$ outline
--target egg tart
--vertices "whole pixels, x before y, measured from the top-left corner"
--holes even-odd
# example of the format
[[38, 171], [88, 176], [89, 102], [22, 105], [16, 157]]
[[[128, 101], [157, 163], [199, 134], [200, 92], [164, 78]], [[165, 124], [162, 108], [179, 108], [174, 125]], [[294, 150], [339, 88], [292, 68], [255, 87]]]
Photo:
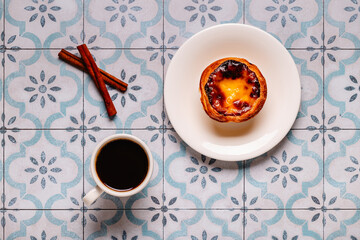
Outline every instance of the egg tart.
[[201, 102], [205, 111], [210, 118], [220, 122], [242, 122], [248, 120], [253, 117], [262, 109], [267, 97], [267, 87], [265, 79], [256, 65], [253, 64], [242, 58], [231, 57], [218, 60], [209, 65], [202, 73], [200, 81]]

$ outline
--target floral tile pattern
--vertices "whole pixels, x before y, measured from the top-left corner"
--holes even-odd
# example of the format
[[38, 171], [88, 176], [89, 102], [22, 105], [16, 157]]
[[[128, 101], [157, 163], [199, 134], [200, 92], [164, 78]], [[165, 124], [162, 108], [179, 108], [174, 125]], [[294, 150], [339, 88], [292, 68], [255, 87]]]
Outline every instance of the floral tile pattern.
[[344, 129], [351, 129], [358, 128], [358, 124], [359, 114], [356, 110], [359, 103], [358, 94], [360, 88], [358, 79], [360, 74], [360, 72], [356, 67], [359, 63], [360, 52], [357, 50], [336, 52], [336, 62], [328, 62], [325, 71], [325, 83], [326, 93], [325, 97], [327, 100], [326, 104], [329, 105], [329, 113], [344, 120], [337, 122], [342, 125], [339, 126]]
[[[149, 35], [155, 35], [162, 30], [163, 14], [163, 2], [160, 0], [139, 0], [135, 1], [111, 0], [102, 1], [90, 0], [84, 0], [85, 7], [84, 11], [85, 17], [85, 23], [84, 30], [92, 36], [97, 36], [99, 46], [104, 48], [108, 47], [117, 48], [121, 47], [132, 48], [145, 48], [150, 41]], [[111, 45], [106, 45], [108, 40], [112, 41]]]
[[309, 0], [305, 1], [295, 0], [247, 0], [245, 3], [245, 23], [253, 25], [269, 32], [287, 47], [292, 47], [297, 40], [303, 44], [295, 44], [299, 47], [306, 48], [310, 43], [308, 36], [310, 36], [322, 32], [323, 10], [323, 1], [319, 0]]
[[[360, 26], [359, 12], [359, 1], [355, 1], [349, 0], [350, 1], [332, 0], [325, 0], [325, 25], [326, 33], [331, 32], [336, 36], [342, 40], [341, 48], [359, 48], [359, 32], [355, 31], [356, 27]], [[330, 28], [334, 26], [336, 28]]]
[[[360, 33], [360, 0], [103, 0], [0, 0], [0, 180], [1, 208], [0, 239], [54, 240], [59, 239], [109, 239], [113, 240], [168, 239], [214, 240], [219, 239], [271, 239], [275, 240], [318, 239], [360, 239], [360, 157], [359, 153], [360, 141]], [[296, 64], [301, 79], [302, 97], [297, 119], [286, 137], [275, 147], [261, 156], [241, 162], [225, 162], [196, 152], [179, 137], [165, 113], [163, 89], [167, 68], [176, 52], [186, 40], [198, 32], [211, 26], [227, 23], [249, 24], [269, 32], [288, 49]], [[150, 182], [144, 190], [132, 197], [118, 198], [104, 193], [92, 206], [84, 206], [82, 196], [95, 186], [89, 167], [93, 149], [103, 138], [116, 133], [134, 134], [148, 144], [155, 161], [154, 171]], [[75, 46], [86, 43], [100, 68], [129, 84], [126, 93], [107, 87], [118, 113], [114, 120], [108, 117], [100, 95], [91, 78], [85, 73], [59, 60], [57, 54], [62, 47], [79, 56]]]
[[104, 210], [102, 211], [90, 210], [85, 214], [88, 214], [90, 219], [85, 226], [85, 239], [107, 239], [118, 240], [123, 239], [127, 240], [138, 239], [163, 239], [163, 229], [158, 227], [163, 219], [162, 215], [155, 220], [155, 216], [159, 216], [159, 211], [137, 210], [132, 211], [124, 210]]
[[312, 129], [311, 125], [312, 126], [318, 124], [314, 117], [320, 112], [322, 112], [323, 106], [323, 86], [322, 59], [323, 55], [320, 49], [309, 48], [305, 51], [303, 50], [293, 49], [289, 51], [293, 58], [297, 66], [300, 77], [301, 83], [301, 104], [297, 119], [294, 124], [292, 128], [295, 129]]
[[[312, 196], [321, 196], [323, 192], [322, 181], [323, 172], [322, 151], [312, 151], [309, 142], [306, 142], [307, 134], [312, 134], [310, 131], [292, 130], [284, 140], [262, 157], [247, 162], [245, 173], [246, 182], [245, 187], [246, 196], [245, 207], [252, 209], [262, 209], [266, 208], [277, 209], [292, 208], [292, 209], [317, 207], [311, 199]], [[321, 134], [319, 138], [323, 138]]]
[[21, 0], [10, 1], [6, 0], [4, 5], [5, 9], [5, 21], [6, 35], [11, 36], [18, 35], [20, 39], [19, 44], [20, 48], [36, 48], [43, 47], [47, 48], [52, 47], [63, 47], [63, 45], [68, 43], [67, 34], [76, 35], [76, 33], [81, 31], [83, 23], [82, 19], [83, 13], [83, 5], [81, 0], [59, 1], [60, 0], [32, 1], [27, 1], [25, 2]]
[[[172, 192], [174, 196], [178, 198], [178, 202], [177, 207], [182, 208], [211, 208], [231, 206], [231, 197], [241, 197], [243, 190], [243, 174], [241, 162], [226, 162], [207, 157], [196, 152], [184, 144], [176, 134], [175, 141], [168, 141], [165, 147], [165, 163], [164, 167], [165, 181], [165, 192]], [[201, 195], [197, 194], [202, 191]]]
[[243, 8], [244, 0], [231, 0], [227, 1], [215, 0], [185, 0], [183, 1], [173, 0], [164, 1], [164, 12], [165, 20], [164, 27], [168, 36], [175, 36], [174, 41], [164, 40], [164, 45], [167, 46], [173, 43], [178, 46], [179, 46], [190, 37], [197, 32], [214, 25], [226, 23], [244, 23], [243, 14]]
[[359, 211], [353, 210], [342, 211], [340, 215], [339, 211], [333, 210], [334, 211], [329, 211], [328, 215], [329, 217], [324, 229], [324, 236], [328, 239], [330, 239], [336, 237], [347, 239], [359, 239], [360, 234], [359, 229], [357, 226], [359, 225], [359, 218], [358, 220], [357, 216], [359, 213]]
[[[5, 113], [10, 118], [5, 120], [6, 127], [29, 128], [67, 128], [72, 122], [68, 116], [76, 115], [82, 108], [82, 102], [83, 76], [81, 72], [74, 68], [68, 66], [56, 57], [58, 50], [25, 50], [14, 53], [15, 63], [5, 58], [6, 70], [5, 96], [6, 100]], [[15, 118], [13, 122], [8, 120]], [[37, 114], [40, 112], [44, 114]]]
[[52, 210], [24, 210], [22, 211], [8, 210], [3, 213], [5, 214], [1, 225], [5, 226], [3, 238], [8, 239], [44, 239], [83, 239], [83, 234], [81, 226], [81, 222], [73, 222], [72, 224], [68, 224], [66, 217], [76, 213], [75, 211], [65, 210], [56, 211]]
[[[69, 134], [62, 130], [55, 130], [51, 131], [47, 130], [24, 130], [21, 135], [28, 135], [33, 138], [25, 142], [20, 138], [14, 143], [6, 145], [5, 162], [5, 196], [4, 205], [10, 209], [59, 208], [61, 209], [74, 207], [69, 199], [76, 199], [81, 203], [82, 185], [82, 174], [83, 166], [82, 159], [83, 151], [81, 145], [78, 147], [71, 146], [70, 141]], [[54, 204], [57, 201], [61, 201], [62, 205]]]
[[232, 221], [234, 222], [229, 221], [234, 214], [233, 211], [220, 210], [208, 211], [210, 210], [200, 211], [195, 211], [187, 210], [181, 212], [177, 214], [177, 218], [184, 224], [180, 224], [180, 222], [172, 222], [165, 226], [165, 235], [164, 239], [204, 239], [208, 240], [215, 239], [242, 239], [243, 229], [240, 222]]
[[[313, 211], [296, 210], [294, 211], [283, 210], [279, 211], [268, 210], [264, 211], [257, 212], [257, 217], [252, 217], [258, 221], [256, 221], [246, 227], [245, 232], [246, 239], [288, 239], [292, 240], [299, 239], [323, 239], [323, 233], [321, 225], [321, 221], [315, 220], [314, 216], [318, 216], [319, 212]], [[255, 213], [251, 211], [247, 214], [250, 215]], [[299, 216], [301, 219], [300, 221]]]

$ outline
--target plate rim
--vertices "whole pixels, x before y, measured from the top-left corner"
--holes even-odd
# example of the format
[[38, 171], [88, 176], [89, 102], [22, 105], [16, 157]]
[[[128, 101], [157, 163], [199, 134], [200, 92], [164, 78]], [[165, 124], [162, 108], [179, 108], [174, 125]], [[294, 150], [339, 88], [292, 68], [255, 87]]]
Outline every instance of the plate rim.
[[[206, 156], [214, 158], [218, 160], [225, 161], [243, 161], [252, 159], [260, 156], [264, 154], [269, 151], [281, 142], [285, 137], [291, 129], [297, 117], [301, 104], [301, 83], [299, 73], [293, 58], [290, 53], [281, 42], [269, 33], [259, 28], [250, 25], [238, 23], [228, 23], [224, 24], [219, 24], [202, 30], [196, 33], [184, 42], [177, 51], [169, 65], [165, 75], [164, 82], [164, 104], [167, 115], [172, 125], [176, 132], [185, 143], [196, 151]], [[209, 155], [200, 149], [199, 149], [191, 145], [184, 134], [175, 126], [172, 120], [174, 116], [171, 116], [167, 110], [169, 104], [167, 99], [169, 99], [168, 94], [169, 82], [168, 77], [176, 61], [175, 62], [178, 53], [184, 51], [191, 42], [195, 39], [199, 37], [206, 32], [215, 30], [218, 28], [228, 28], [226, 27], [247, 28], [253, 31], [257, 31], [268, 36], [273, 42], [275, 44], [284, 49], [284, 54], [291, 58], [291, 63], [296, 71], [296, 78], [293, 82], [299, 86], [293, 87], [299, 90], [297, 92], [298, 97], [294, 98], [297, 102], [293, 105], [297, 107], [295, 112], [290, 116], [286, 116], [289, 120], [287, 126], [281, 128], [280, 133], [276, 135], [273, 139], [272, 144], [268, 144], [261, 149], [261, 153], [257, 153], [250, 157], [240, 157], [243, 155], [228, 155], [216, 154], [219, 156]]]

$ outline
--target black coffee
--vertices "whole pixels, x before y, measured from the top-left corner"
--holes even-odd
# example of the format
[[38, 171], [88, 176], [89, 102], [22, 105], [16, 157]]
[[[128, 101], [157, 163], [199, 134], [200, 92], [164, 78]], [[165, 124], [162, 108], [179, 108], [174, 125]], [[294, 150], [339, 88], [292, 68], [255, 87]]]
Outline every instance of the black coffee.
[[143, 148], [136, 143], [130, 140], [120, 139], [122, 140], [113, 140], [102, 147], [97, 157], [96, 164], [96, 171], [101, 181], [110, 188], [117, 191], [128, 191], [135, 188], [141, 184], [147, 174], [148, 168], [148, 158], [146, 153]]

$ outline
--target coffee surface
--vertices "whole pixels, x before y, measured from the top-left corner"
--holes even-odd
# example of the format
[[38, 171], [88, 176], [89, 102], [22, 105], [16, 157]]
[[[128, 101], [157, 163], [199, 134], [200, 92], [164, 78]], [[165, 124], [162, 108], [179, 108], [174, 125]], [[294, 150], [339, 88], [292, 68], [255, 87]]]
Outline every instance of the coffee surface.
[[97, 157], [96, 164], [96, 171], [101, 181], [110, 188], [117, 191], [128, 191], [135, 188], [141, 184], [147, 174], [148, 168], [148, 160], [147, 155], [143, 148], [136, 143], [130, 140], [121, 139], [112, 141], [103, 146]]

